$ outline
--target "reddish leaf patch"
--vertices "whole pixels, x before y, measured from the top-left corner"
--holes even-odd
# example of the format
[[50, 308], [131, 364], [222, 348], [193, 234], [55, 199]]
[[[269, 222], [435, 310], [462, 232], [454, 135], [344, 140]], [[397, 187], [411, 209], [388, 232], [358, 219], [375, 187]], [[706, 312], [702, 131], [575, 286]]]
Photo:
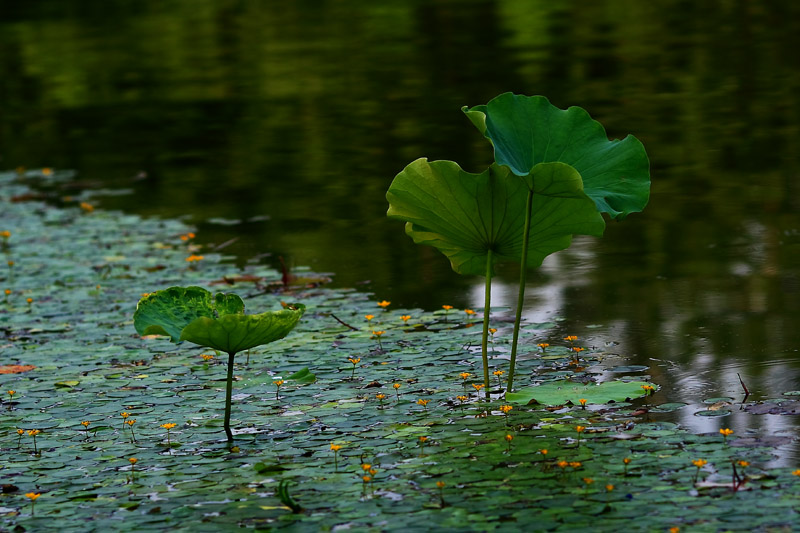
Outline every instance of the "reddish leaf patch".
[[13, 374], [27, 372], [36, 368], [35, 366], [31, 365], [0, 365], [0, 374]]

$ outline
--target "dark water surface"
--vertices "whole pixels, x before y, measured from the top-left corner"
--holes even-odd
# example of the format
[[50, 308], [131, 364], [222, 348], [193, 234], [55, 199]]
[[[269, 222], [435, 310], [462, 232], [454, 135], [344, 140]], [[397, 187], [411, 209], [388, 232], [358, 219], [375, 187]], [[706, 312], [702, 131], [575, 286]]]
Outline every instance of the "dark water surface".
[[[459, 108], [484, 103], [501, 92], [547, 95], [557, 106], [580, 105], [605, 125], [611, 138], [633, 133], [644, 143], [652, 160], [652, 198], [645, 212], [609, 226], [603, 239], [582, 238], [529, 275], [528, 320], [563, 319], [547, 341], [568, 333], [648, 368], [653, 380], [663, 386], [655, 400], [691, 403], [670, 418], [700, 432], [732, 427], [740, 436], [749, 428], [768, 433], [796, 432], [796, 419], [790, 416], [733, 414], [719, 419], [694, 416], [704, 398], [741, 395], [738, 372], [759, 400], [800, 387], [800, 157], [800, 3], [719, 1], [390, 1], [381, 2], [188, 0], [139, 1], [41, 0], [4, 3], [0, 15], [0, 166], [75, 168], [86, 186], [132, 189], [130, 195], [104, 198], [101, 207], [169, 217], [184, 216], [199, 226], [199, 242], [219, 243], [238, 238], [226, 251], [245, 258], [271, 252], [263, 261], [276, 267], [279, 254], [293, 264], [333, 273], [337, 286], [357, 286], [402, 307], [482, 306], [482, 280], [457, 276], [437, 251], [411, 244], [400, 223], [387, 220], [384, 194], [395, 174], [416, 157], [454, 160], [474, 172], [492, 160], [490, 149]], [[516, 269], [504, 268], [494, 290], [497, 306], [514, 302]], [[214, 219], [245, 221], [236, 225], [213, 223]]]

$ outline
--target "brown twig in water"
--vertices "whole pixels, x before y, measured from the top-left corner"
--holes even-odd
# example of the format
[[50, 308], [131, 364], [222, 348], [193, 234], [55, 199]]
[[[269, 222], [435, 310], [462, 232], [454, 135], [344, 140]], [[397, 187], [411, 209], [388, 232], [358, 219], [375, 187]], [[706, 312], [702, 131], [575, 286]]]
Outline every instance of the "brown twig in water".
[[352, 326], [343, 321], [336, 316], [332, 313], [329, 313], [331, 317], [333, 317], [336, 321], [352, 330], [357, 331], [359, 331], [358, 328]]
[[284, 288], [288, 288], [291, 280], [293, 276], [290, 273], [286, 265], [282, 256], [278, 257], [282, 270], [282, 281]]
[[740, 487], [745, 483], [746, 479], [738, 475], [736, 467], [736, 462], [733, 460], [731, 460], [733, 471], [732, 488], [733, 492], [737, 492]]
[[738, 372], [737, 376], [743, 389], [745, 393], [745, 395], [743, 399], [742, 400], [742, 405], [746, 401], [750, 394], [750, 392], [743, 381]]

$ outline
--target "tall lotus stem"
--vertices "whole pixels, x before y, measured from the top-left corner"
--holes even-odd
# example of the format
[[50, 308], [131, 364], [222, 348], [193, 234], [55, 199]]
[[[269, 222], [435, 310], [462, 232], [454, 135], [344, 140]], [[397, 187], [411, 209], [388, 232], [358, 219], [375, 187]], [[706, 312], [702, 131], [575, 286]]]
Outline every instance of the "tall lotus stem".
[[512, 391], [516, 359], [519, 334], [521, 321], [522, 309], [524, 305], [524, 298], [526, 282], [528, 247], [530, 236], [530, 229], [533, 201], [533, 189], [532, 185], [527, 196], [525, 225], [523, 235], [523, 245], [521, 254], [519, 292], [512, 340], [512, 345], [509, 366], [509, 372], [507, 384], [507, 393]]
[[229, 352], [228, 355], [227, 380], [226, 389], [226, 402], [224, 420], [224, 429], [227, 435], [227, 439], [231, 444], [233, 441], [233, 436], [230, 427], [230, 417], [231, 409], [232, 391], [233, 373], [235, 352]]
[[487, 251], [485, 291], [484, 316], [481, 348], [482, 356], [484, 379], [484, 383], [486, 400], [489, 401], [490, 397], [489, 369], [488, 356], [489, 316], [490, 318], [491, 295], [492, 259], [492, 249]]

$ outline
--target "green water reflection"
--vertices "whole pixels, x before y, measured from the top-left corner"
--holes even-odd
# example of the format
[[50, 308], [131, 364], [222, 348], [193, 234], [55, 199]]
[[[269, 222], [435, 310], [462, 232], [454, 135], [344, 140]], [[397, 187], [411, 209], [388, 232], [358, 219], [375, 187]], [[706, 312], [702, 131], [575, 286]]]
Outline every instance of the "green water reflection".
[[[698, 398], [739, 393], [736, 371], [747, 377], [753, 390], [766, 395], [800, 388], [796, 333], [800, 328], [800, 161], [800, 6], [797, 2], [569, 1], [496, 0], [484, 1], [281, 2], [221, 0], [117, 1], [42, 0], [4, 5], [0, 26], [0, 166], [75, 168], [85, 182], [133, 189], [132, 195], [105, 199], [102, 206], [164, 216], [188, 216], [200, 225], [200, 241], [217, 243], [239, 238], [228, 250], [246, 257], [269, 252], [294, 264], [334, 273], [337, 285], [358, 285], [400, 305], [433, 308], [445, 303], [480, 306], [475, 279], [457, 277], [437, 251], [413, 245], [398, 223], [386, 220], [384, 193], [394, 175], [416, 157], [456, 160], [473, 171], [492, 158], [486, 144], [458, 109], [479, 104], [504, 91], [547, 95], [557, 106], [581, 105], [606, 126], [612, 138], [634, 133], [647, 147], [652, 159], [653, 195], [646, 212], [609, 227], [603, 240], [581, 240], [575, 248], [550, 258], [541, 272], [530, 275], [529, 318], [563, 316], [561, 328], [607, 344], [650, 365], [654, 380], [666, 383], [664, 395]], [[511, 266], [502, 275], [497, 302], [511, 301], [515, 272]], [[203, 222], [214, 217], [242, 220], [266, 216], [271, 218], [230, 227]]]

